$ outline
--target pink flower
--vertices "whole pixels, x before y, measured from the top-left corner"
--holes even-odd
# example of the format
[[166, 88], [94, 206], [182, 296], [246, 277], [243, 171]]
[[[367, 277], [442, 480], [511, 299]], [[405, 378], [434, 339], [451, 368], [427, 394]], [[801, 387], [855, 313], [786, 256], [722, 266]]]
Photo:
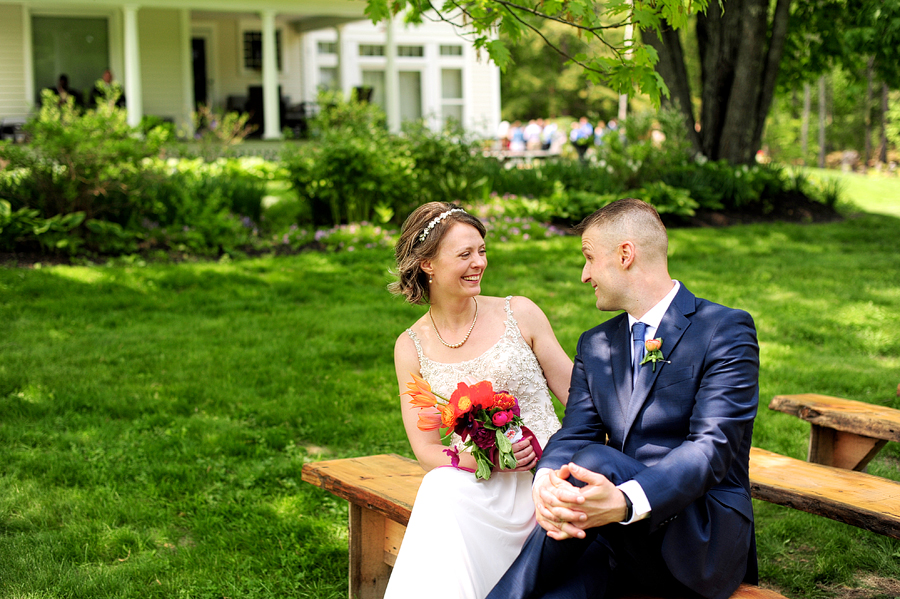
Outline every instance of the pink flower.
[[444, 449], [443, 452], [449, 456], [451, 460], [451, 465], [454, 469], [459, 467], [459, 451], [454, 448], [450, 449]]
[[508, 411], [497, 411], [492, 417], [492, 421], [495, 426], [500, 427], [505, 425], [513, 418], [512, 414]]

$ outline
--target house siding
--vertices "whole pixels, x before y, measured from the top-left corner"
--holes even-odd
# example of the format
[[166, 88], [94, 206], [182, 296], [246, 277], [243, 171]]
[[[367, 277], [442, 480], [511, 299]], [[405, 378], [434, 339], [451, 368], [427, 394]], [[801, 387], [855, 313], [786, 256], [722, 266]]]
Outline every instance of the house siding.
[[23, 18], [23, 7], [19, 5], [8, 5], [0, 4], [0, 118], [11, 117], [24, 117], [28, 115], [30, 108], [26, 91], [26, 81], [30, 74], [26, 73], [26, 63], [24, 54], [25, 42], [25, 36]]
[[178, 10], [148, 9], [144, 8], [139, 11], [139, 39], [141, 50], [141, 78], [143, 90], [143, 105], [144, 113], [174, 120], [178, 125], [183, 125], [184, 87], [184, 76], [182, 62], [182, 40], [180, 16]]

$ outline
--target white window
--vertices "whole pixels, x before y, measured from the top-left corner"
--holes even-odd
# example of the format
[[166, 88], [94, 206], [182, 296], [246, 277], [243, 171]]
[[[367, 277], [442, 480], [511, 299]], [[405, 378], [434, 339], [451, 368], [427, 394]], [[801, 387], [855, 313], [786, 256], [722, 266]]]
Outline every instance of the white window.
[[398, 71], [399, 85], [399, 92], [400, 116], [402, 121], [415, 121], [421, 119], [423, 115], [422, 106], [422, 77], [420, 71]]
[[317, 45], [317, 53], [320, 55], [333, 55], [337, 54], [337, 42], [331, 42], [319, 41]]
[[463, 91], [463, 82], [462, 69], [445, 68], [441, 70], [441, 94], [442, 102], [441, 106], [442, 118], [444, 125], [451, 119], [461, 124], [463, 121], [463, 106], [464, 102]]
[[401, 45], [397, 45], [397, 56], [402, 57], [424, 57], [424, 46]]
[[319, 67], [319, 79], [318, 88], [322, 90], [337, 90], [337, 67]]
[[370, 87], [374, 90], [371, 99], [371, 103], [379, 106], [383, 109], [386, 109], [385, 94], [385, 72], [382, 70], [374, 70], [368, 69], [362, 71], [362, 82], [363, 86]]
[[[243, 33], [243, 63], [244, 69], [252, 71], [262, 71], [262, 31], [246, 30]], [[282, 57], [281, 30], [276, 30], [275, 40], [276, 50], [276, 64], [279, 71], [282, 69]]]
[[440, 45], [440, 56], [463, 56], [463, 47], [460, 45]]
[[384, 56], [385, 52], [384, 45], [360, 44], [359, 47], [359, 56]]

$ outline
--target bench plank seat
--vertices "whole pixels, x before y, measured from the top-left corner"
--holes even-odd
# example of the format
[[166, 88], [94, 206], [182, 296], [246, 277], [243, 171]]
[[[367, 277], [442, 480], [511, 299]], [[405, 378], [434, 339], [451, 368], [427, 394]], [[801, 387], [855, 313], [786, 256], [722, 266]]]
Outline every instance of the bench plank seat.
[[751, 494], [754, 498], [790, 507], [836, 520], [891, 537], [900, 538], [900, 483], [864, 473], [816, 464], [785, 456], [753, 447], [750, 456], [750, 470]]
[[354, 504], [361, 505], [405, 526], [409, 520], [415, 497], [425, 472], [415, 460], [392, 454], [387, 454], [303, 464], [302, 480], [324, 489]]
[[900, 442], [900, 410], [873, 404], [817, 394], [776, 395], [769, 405], [770, 409], [793, 415], [811, 423], [811, 432], [808, 457], [809, 462], [862, 471], [888, 441]]

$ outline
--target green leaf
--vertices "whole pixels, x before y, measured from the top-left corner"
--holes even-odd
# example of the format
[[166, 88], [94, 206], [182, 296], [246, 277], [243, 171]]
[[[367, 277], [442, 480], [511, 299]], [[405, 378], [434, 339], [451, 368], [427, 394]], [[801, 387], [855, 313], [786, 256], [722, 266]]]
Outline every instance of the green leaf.
[[510, 64], [511, 58], [510, 52], [501, 40], [492, 40], [485, 45], [491, 58], [503, 72], [506, 68]]

